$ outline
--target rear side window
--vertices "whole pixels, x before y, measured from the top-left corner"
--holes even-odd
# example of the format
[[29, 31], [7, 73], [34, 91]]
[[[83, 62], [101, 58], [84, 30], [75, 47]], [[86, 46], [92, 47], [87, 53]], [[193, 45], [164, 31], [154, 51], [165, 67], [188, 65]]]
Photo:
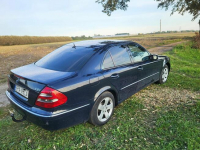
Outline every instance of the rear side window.
[[79, 70], [89, 59], [95, 52], [93, 48], [81, 47], [72, 48], [71, 46], [64, 46], [60, 48], [59, 48], [56, 50], [47, 55], [34, 64], [40, 67], [52, 70], [66, 72], [73, 72]]
[[124, 48], [120, 46], [116, 46], [110, 49], [109, 50], [112, 56], [115, 66], [118, 66], [127, 64], [131, 63], [131, 61], [128, 53], [126, 49], [127, 48]]
[[114, 67], [114, 64], [111, 57], [109, 52], [108, 51], [105, 57], [103, 62], [102, 69], [106, 69]]

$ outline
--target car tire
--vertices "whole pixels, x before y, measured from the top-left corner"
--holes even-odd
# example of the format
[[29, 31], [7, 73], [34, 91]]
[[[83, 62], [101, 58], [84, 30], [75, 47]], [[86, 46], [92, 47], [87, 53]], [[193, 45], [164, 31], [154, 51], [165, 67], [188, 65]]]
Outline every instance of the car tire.
[[160, 74], [159, 80], [155, 83], [161, 84], [165, 83], [167, 81], [169, 73], [169, 67], [166, 65], [165, 65], [162, 70]]
[[105, 91], [107, 92], [102, 93], [97, 99], [91, 111], [89, 121], [90, 123], [96, 126], [101, 126], [107, 123], [110, 119], [113, 114], [115, 105], [115, 101], [114, 97], [111, 92]]

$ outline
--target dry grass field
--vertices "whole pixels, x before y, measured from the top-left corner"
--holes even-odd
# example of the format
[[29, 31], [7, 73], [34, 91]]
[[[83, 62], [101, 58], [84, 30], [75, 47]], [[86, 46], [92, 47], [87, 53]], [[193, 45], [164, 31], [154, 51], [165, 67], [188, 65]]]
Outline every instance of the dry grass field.
[[182, 38], [187, 37], [185, 38], [189, 37], [193, 37], [195, 34], [195, 32], [185, 32], [181, 33], [168, 33], [154, 34], [143, 34], [131, 36], [119, 37], [117, 38], [120, 39], [127, 39], [134, 38], [132, 39], [137, 38], [167, 38], [165, 37], [172, 38], [178, 38], [178, 37]]
[[19, 45], [32, 44], [49, 43], [55, 42], [72, 41], [72, 38], [71, 37], [63, 36], [0, 36], [0, 45], [3, 46]]
[[[0, 83], [5, 82], [8, 74], [11, 69], [31, 63], [35, 62], [36, 61], [47, 54], [59, 47], [72, 41], [68, 41], [66, 42], [49, 43], [41, 44], [20, 45], [8, 46], [0, 46]], [[114, 39], [132, 40], [137, 42], [144, 46], [146, 49], [172, 43], [177, 42], [188, 39], [189, 38], [195, 34], [193, 33], [173, 33], [169, 34], [163, 34], [147, 35], [143, 35], [124, 37], [118, 37]]]

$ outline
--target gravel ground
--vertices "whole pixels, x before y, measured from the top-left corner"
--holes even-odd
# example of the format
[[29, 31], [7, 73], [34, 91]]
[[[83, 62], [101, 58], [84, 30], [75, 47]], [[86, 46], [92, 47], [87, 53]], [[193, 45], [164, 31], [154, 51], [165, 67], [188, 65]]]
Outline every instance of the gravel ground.
[[[152, 103], [156, 103], [154, 104], [150, 104], [153, 105], [158, 106], [163, 103], [167, 103], [167, 105], [175, 104], [175, 103], [184, 100], [182, 101], [186, 101], [191, 98], [188, 97], [194, 97], [199, 94], [198, 93], [194, 93], [186, 90], [176, 90], [168, 88], [159, 88], [155, 90], [153, 87], [151, 90], [143, 90], [143, 91], [136, 94], [140, 98], [144, 96], [144, 95], [148, 95], [148, 98], [146, 98], [147, 101], [146, 104], [151, 103], [149, 100], [149, 98], [154, 100]], [[175, 43], [158, 47], [150, 49], [149, 50], [150, 52], [154, 54], [161, 54], [165, 52], [173, 49], [173, 47], [183, 42], [178, 42], [176, 43]], [[8, 105], [9, 103], [5, 95], [5, 92], [7, 88], [7, 84], [5, 82], [4, 84], [0, 84], [0, 107], [4, 107]], [[157, 99], [157, 103], [155, 100], [156, 99]], [[172, 99], [169, 97], [173, 97]]]
[[170, 108], [174, 108], [180, 106], [180, 104], [187, 105], [192, 105], [196, 103], [198, 101], [195, 99], [199, 99], [200, 97], [200, 91], [196, 92], [194, 92], [187, 90], [182, 90], [165, 87], [160, 87], [159, 85], [153, 84], [139, 92], [134, 95], [135, 96], [140, 99], [142, 100], [143, 104], [147, 110], [153, 108], [154, 108], [154, 111], [162, 107]]
[[9, 102], [5, 95], [5, 92], [7, 88], [7, 84], [1, 84], [0, 87], [0, 107], [3, 107], [8, 105], [9, 103]]

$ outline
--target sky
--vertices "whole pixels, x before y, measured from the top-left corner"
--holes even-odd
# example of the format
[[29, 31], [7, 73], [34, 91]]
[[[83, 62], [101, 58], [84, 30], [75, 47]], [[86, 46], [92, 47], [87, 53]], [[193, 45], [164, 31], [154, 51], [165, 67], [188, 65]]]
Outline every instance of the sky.
[[160, 30], [160, 18], [162, 21], [162, 31], [173, 30], [199, 30], [198, 19], [192, 22], [192, 16], [188, 14], [183, 15], [177, 14], [170, 16], [171, 10], [166, 11], [163, 9], [157, 8], [158, 3], [153, 0], [132, 0], [128, 3], [129, 7], [126, 11], [120, 10], [113, 12], [111, 16], [107, 16], [106, 14], [102, 12], [102, 8], [101, 4], [96, 3], [95, 0], [0, 0], [0, 35], [16, 35], [23, 36], [21, 35], [38, 36], [79, 36], [83, 35], [88, 36], [93, 36], [94, 34], [109, 35], [113, 35], [117, 33], [131, 33], [129, 34], [146, 33], [155, 32]]

